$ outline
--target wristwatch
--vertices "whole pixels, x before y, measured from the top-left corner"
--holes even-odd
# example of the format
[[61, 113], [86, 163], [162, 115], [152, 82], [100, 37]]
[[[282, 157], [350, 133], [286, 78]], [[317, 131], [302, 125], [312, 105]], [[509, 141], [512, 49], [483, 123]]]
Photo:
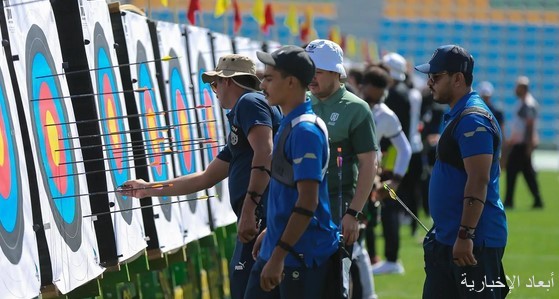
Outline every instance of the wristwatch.
[[347, 214], [354, 217], [356, 220], [361, 221], [363, 220], [364, 216], [362, 212], [360, 211], [355, 210], [350, 208], [348, 208], [345, 213], [346, 214]]
[[469, 229], [462, 227], [461, 226], [458, 232], [458, 238], [465, 240], [468, 239], [474, 239], [475, 237], [474, 231], [473, 229]]

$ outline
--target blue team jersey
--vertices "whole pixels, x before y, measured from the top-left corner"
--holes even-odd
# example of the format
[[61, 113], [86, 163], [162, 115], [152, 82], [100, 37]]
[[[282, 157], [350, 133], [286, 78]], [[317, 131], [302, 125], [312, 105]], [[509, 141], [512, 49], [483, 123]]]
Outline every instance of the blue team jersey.
[[[250, 92], [241, 96], [227, 115], [230, 126], [230, 131], [226, 147], [219, 153], [218, 158], [229, 163], [229, 189], [231, 205], [238, 218], [240, 216], [242, 204], [246, 195], [251, 173], [251, 169], [254, 152], [251, 147], [247, 137], [251, 128], [258, 125], [262, 125], [272, 128], [274, 134], [276, 132], [282, 118], [278, 108], [269, 106], [263, 94], [254, 92]], [[267, 192], [263, 193], [262, 201], [265, 205]]]
[[[327, 138], [320, 128], [314, 123], [303, 121], [295, 125], [286, 140], [284, 147], [284, 155], [293, 167], [294, 181], [313, 180], [320, 182], [319, 187], [319, 202], [312, 219], [305, 232], [293, 247], [298, 254], [302, 254], [307, 267], [312, 267], [321, 264], [333, 254], [338, 248], [338, 231], [331, 217], [327, 181], [324, 177], [329, 157], [329, 147]], [[273, 178], [270, 180], [267, 213], [267, 232], [261, 247], [260, 258], [268, 261], [276, 245], [283, 233], [299, 195], [297, 189], [284, 184]], [[313, 114], [310, 102], [308, 100], [287, 115], [282, 121], [279, 129], [274, 139], [274, 152], [278, 143], [278, 137], [286, 127], [291, 125], [291, 121], [304, 114]], [[300, 267], [300, 262], [289, 253], [285, 260], [285, 266]]]
[[[455, 243], [462, 215], [464, 198], [464, 190], [467, 178], [466, 172], [437, 159], [434, 165], [429, 187], [429, 205], [434, 224], [437, 241], [450, 246]], [[507, 225], [505, 211], [499, 195], [499, 184], [500, 168], [498, 159], [494, 159], [490, 171], [490, 179], [488, 184], [486, 202], [475, 232], [474, 246], [505, 247], [507, 240]], [[462, 159], [472, 156], [483, 154], [494, 154], [494, 137], [490, 120], [483, 116], [476, 114], [470, 114], [463, 117], [456, 126], [452, 136], [459, 146]], [[460, 115], [465, 108], [472, 107], [480, 107], [486, 110], [490, 111], [478, 94], [473, 92], [461, 99], [449, 112], [444, 115], [444, 128]], [[495, 153], [499, 156], [500, 150], [500, 145]]]

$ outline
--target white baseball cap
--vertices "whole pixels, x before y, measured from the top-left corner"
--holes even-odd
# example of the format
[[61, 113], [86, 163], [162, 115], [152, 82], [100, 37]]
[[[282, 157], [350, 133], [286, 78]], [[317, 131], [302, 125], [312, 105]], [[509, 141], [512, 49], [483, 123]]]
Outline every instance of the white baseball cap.
[[382, 62], [388, 67], [390, 72], [390, 76], [394, 79], [400, 81], [404, 81], [406, 77], [407, 63], [404, 57], [397, 53], [392, 52], [385, 54], [382, 58]]
[[321, 39], [317, 39], [308, 44], [305, 50], [314, 62], [317, 69], [321, 69], [334, 72], [339, 73], [341, 78], [345, 78], [347, 77], [345, 69], [343, 63], [343, 51], [339, 45], [329, 40]]
[[483, 81], [479, 83], [477, 89], [478, 93], [482, 96], [492, 96], [492, 95], [494, 91], [494, 86], [488, 81]]
[[528, 77], [526, 76], [519, 76], [516, 81], [517, 86], [518, 85], [522, 85], [527, 86], [530, 84], [530, 81]]

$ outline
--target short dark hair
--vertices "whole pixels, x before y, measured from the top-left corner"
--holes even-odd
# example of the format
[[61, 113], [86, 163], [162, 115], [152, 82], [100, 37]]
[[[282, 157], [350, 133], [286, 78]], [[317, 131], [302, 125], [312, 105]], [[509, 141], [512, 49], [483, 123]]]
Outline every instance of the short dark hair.
[[370, 84], [376, 87], [382, 88], [386, 88], [390, 84], [391, 80], [392, 80], [386, 67], [381, 64], [375, 64], [370, 66], [365, 70], [361, 84], [364, 85]]
[[361, 84], [363, 79], [363, 72], [360, 70], [355, 68], [351, 68], [348, 73], [348, 77], [354, 77], [357, 83], [357, 84]]
[[465, 80], [466, 85], [469, 87], [471, 87], [473, 82], [473, 74], [469, 73], [463, 73]]

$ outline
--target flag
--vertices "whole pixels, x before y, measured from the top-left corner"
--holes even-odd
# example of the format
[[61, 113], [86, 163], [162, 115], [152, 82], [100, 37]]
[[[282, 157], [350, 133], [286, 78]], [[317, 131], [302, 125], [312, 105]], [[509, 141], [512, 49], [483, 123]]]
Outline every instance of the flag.
[[310, 8], [306, 8], [304, 16], [304, 20], [301, 26], [300, 33], [300, 38], [303, 43], [305, 43], [309, 41], [309, 36], [313, 29], [313, 17], [312, 12]]
[[265, 19], [264, 23], [261, 27], [262, 32], [267, 33], [268, 33], [269, 27], [275, 25], [275, 22], [272, 9], [272, 6], [269, 2], [265, 7]]
[[261, 27], [265, 24], [265, 11], [264, 0], [255, 0], [253, 8], [253, 16], [254, 18], [257, 22], [260, 28]]
[[161, 0], [161, 4], [165, 7], [168, 7], [168, 0]]
[[340, 29], [338, 26], [334, 25], [330, 27], [330, 28], [328, 36], [328, 39], [336, 43], [341, 46], [342, 40], [341, 36]]
[[369, 63], [371, 62], [371, 59], [369, 53], [369, 46], [368, 42], [364, 39], [362, 39], [360, 43], [361, 45], [361, 52], [362, 60]]
[[374, 42], [370, 42], [369, 45], [369, 55], [371, 62], [379, 62], [380, 60], [379, 50], [377, 44]]
[[236, 34], [239, 32], [242, 25], [242, 18], [239, 7], [238, 2], [238, 0], [233, 0], [234, 19], [234, 34]]
[[226, 12], [230, 5], [230, 0], [217, 0], [215, 5], [214, 16], [216, 18], [221, 16]]
[[286, 18], [284, 24], [289, 30], [292, 36], [296, 36], [299, 32], [299, 22], [296, 8], [294, 4], [290, 4]]
[[346, 51], [347, 55], [351, 58], [355, 58], [357, 53], [357, 49], [356, 40], [355, 36], [351, 35], [347, 35], [346, 40]]
[[189, 9], [188, 7], [187, 17], [190, 23], [190, 24], [195, 25], [196, 23], [196, 12], [200, 10], [200, 0], [190, 0]]

